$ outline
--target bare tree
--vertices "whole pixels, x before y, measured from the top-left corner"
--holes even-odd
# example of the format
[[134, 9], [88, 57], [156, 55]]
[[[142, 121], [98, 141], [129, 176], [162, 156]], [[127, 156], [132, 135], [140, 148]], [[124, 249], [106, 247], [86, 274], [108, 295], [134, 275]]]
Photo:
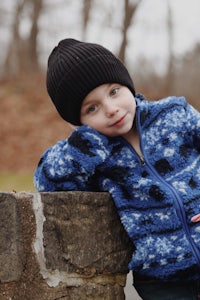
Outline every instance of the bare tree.
[[4, 73], [9, 74], [14, 73], [14, 74], [18, 72], [20, 68], [18, 58], [19, 58], [21, 53], [20, 49], [21, 39], [19, 31], [20, 21], [20, 17], [23, 10], [25, 4], [25, 0], [19, 0], [16, 4], [14, 16], [14, 18], [11, 30], [12, 34], [5, 61], [4, 68]]
[[91, 9], [92, 0], [83, 0], [83, 30], [82, 37], [83, 41], [85, 40], [87, 27], [89, 22]]
[[174, 65], [175, 61], [173, 51], [174, 40], [173, 37], [173, 27], [172, 14], [172, 10], [170, 5], [170, 1], [168, 0], [167, 5], [167, 21], [168, 39], [168, 48], [169, 52], [167, 72], [166, 78], [165, 83], [166, 81], [165, 87], [166, 91], [166, 94], [169, 94], [173, 92], [174, 86]]
[[137, 8], [140, 1], [141, 0], [134, 2], [130, 0], [124, 0], [124, 18], [122, 32], [122, 41], [119, 52], [119, 57], [124, 63], [125, 59], [125, 54], [127, 43], [127, 33], [128, 29], [131, 24], [132, 19], [135, 13]]
[[32, 7], [32, 15], [31, 20], [32, 24], [30, 32], [30, 34], [27, 40], [28, 46], [29, 66], [32, 70], [37, 71], [38, 71], [39, 67], [38, 59], [37, 44], [37, 38], [39, 30], [38, 26], [38, 22], [42, 8], [43, 0], [28, 0], [31, 1]]
[[[4, 66], [4, 74], [15, 75], [22, 72], [26, 72], [30, 70], [33, 71], [38, 71], [39, 67], [37, 51], [38, 22], [42, 7], [43, 0], [18, 0], [16, 3], [14, 16], [11, 31], [12, 33], [10, 43], [8, 48], [7, 55]], [[29, 19], [31, 24], [29, 33], [26, 38], [23, 38], [20, 32], [20, 26], [23, 18], [23, 14], [28, 14], [29, 9], [30, 11]]]

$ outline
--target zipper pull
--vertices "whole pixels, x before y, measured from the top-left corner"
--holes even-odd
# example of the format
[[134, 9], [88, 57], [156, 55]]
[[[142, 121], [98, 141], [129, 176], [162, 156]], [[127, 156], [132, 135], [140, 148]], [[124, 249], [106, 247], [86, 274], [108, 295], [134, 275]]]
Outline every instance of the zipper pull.
[[146, 165], [145, 164], [145, 160], [143, 156], [141, 154], [140, 156], [140, 161], [142, 166]]

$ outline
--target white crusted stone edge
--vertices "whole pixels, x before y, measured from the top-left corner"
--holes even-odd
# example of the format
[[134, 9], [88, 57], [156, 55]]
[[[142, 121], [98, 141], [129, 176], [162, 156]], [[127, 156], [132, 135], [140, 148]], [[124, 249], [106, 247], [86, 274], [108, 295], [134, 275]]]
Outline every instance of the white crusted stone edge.
[[46, 219], [45, 218], [43, 211], [43, 204], [41, 198], [41, 194], [39, 193], [34, 193], [33, 196], [33, 209], [35, 214], [36, 224], [36, 237], [33, 246], [34, 250], [36, 254], [40, 269], [40, 272], [45, 280], [49, 286], [53, 287], [57, 286], [62, 279], [62, 276], [60, 276], [60, 272], [56, 270], [56, 274], [54, 274], [48, 270], [47, 270], [45, 260], [44, 250], [43, 241], [43, 225]]
[[100, 284], [104, 285], [109, 284], [115, 284], [117, 283], [123, 286], [125, 285], [125, 276], [121, 274], [117, 274], [114, 276], [104, 275], [92, 276], [86, 276], [75, 273], [69, 273], [61, 271], [57, 270], [59, 269], [54, 270], [50, 270], [46, 268], [46, 261], [44, 252], [43, 237], [43, 225], [46, 219], [43, 212], [43, 204], [41, 198], [41, 193], [33, 193], [32, 201], [33, 205], [33, 209], [35, 214], [36, 224], [36, 236], [35, 240], [33, 244], [34, 251], [36, 255], [40, 269], [40, 272], [44, 279], [50, 287], [54, 287], [58, 286], [62, 282], [68, 286], [72, 286], [76, 287], [81, 286], [87, 283], [94, 284]]
[[[36, 224], [36, 237], [33, 246], [39, 265], [40, 269], [40, 272], [47, 283], [50, 287], [54, 287], [58, 286], [60, 282], [65, 283], [69, 286], [79, 286], [84, 284], [86, 280], [86, 278], [81, 278], [81, 276], [77, 274], [69, 274], [66, 272], [62, 272], [58, 270], [48, 270], [46, 267], [46, 261], [44, 252], [43, 239], [43, 225], [46, 219], [43, 212], [43, 204], [41, 198], [41, 194], [39, 193], [34, 193], [33, 196], [32, 200], [33, 204], [33, 209], [35, 214]], [[101, 282], [100, 278], [99, 279]]]

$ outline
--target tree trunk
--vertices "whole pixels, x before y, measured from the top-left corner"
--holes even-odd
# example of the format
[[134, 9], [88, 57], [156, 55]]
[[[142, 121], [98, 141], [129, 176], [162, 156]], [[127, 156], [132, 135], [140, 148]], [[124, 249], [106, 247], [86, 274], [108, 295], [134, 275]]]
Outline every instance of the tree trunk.
[[118, 55], [122, 62], [125, 62], [125, 52], [127, 44], [127, 33], [128, 29], [131, 24], [131, 21], [135, 13], [137, 7], [140, 1], [134, 4], [130, 3], [132, 1], [128, 0], [124, 0], [124, 19], [122, 31], [122, 41], [121, 46], [119, 51], [119, 55]]
[[12, 27], [12, 35], [10, 43], [8, 49], [7, 54], [4, 65], [4, 73], [8, 75], [18, 73], [20, 69], [19, 61], [18, 58], [19, 58], [21, 53], [20, 49], [21, 39], [19, 31], [21, 14], [25, 5], [25, 0], [18, 0], [15, 11], [13, 24]]
[[43, 0], [31, 0], [32, 2], [33, 7], [32, 18], [32, 24], [29, 37], [28, 40], [28, 61], [30, 65], [28, 66], [30, 67], [32, 71], [38, 71], [39, 69], [38, 55], [37, 48], [37, 38], [39, 30], [38, 26], [38, 22], [42, 8]]
[[[12, 27], [12, 34], [10, 44], [8, 50], [7, 55], [4, 66], [4, 74], [9, 75], [18, 75], [21, 73], [27, 74], [31, 72], [39, 71], [38, 55], [37, 50], [38, 23], [39, 18], [42, 8], [43, 0], [18, 0], [15, 11], [14, 19]], [[31, 24], [31, 28], [28, 36], [25, 40], [20, 34], [20, 27], [23, 13], [27, 6], [28, 4], [31, 9], [30, 20]]]
[[84, 41], [86, 38], [86, 32], [89, 21], [91, 8], [92, 0], [84, 0], [83, 3], [83, 22], [82, 31], [83, 29], [82, 34], [82, 40]]
[[168, 0], [167, 4], [167, 8], [168, 12], [167, 17], [167, 21], [168, 39], [168, 46], [169, 52], [168, 65], [166, 79], [166, 83], [165, 87], [166, 91], [165, 91], [167, 95], [173, 93], [174, 85], [174, 63], [173, 46], [174, 42], [173, 35], [173, 30], [172, 15], [172, 11], [170, 6], [170, 2]]

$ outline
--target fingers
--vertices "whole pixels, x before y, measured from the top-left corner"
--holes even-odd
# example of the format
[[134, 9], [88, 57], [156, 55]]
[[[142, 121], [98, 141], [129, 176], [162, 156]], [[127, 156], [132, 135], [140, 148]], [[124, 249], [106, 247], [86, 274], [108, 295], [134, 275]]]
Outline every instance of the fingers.
[[192, 222], [199, 222], [200, 220], [200, 214], [196, 214], [198, 215], [193, 216], [191, 219]]

